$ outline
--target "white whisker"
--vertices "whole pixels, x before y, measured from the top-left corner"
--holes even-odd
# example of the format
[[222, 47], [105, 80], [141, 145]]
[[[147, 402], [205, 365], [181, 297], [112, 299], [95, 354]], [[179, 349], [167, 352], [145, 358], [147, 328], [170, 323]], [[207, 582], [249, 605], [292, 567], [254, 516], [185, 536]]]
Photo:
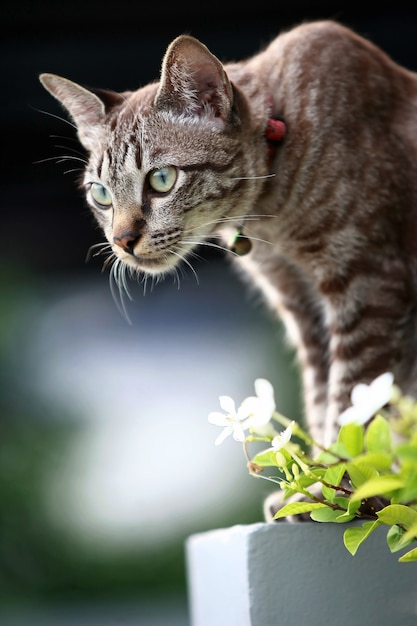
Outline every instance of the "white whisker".
[[62, 157], [54, 156], [53, 157], [49, 157], [42, 159], [34, 161], [33, 162], [34, 165], [50, 162], [56, 162]]
[[152, 288], [153, 290], [154, 286], [158, 285], [162, 279], [162, 274], [153, 274], [152, 277]]
[[[111, 245], [111, 244], [106, 241], [107, 242], [102, 242], [94, 244], [90, 246], [87, 252], [86, 258], [86, 262], [87, 262], [92, 258], [94, 258], [100, 256], [100, 255], [112, 250]], [[98, 250], [96, 251], [93, 254], [93, 250]]]
[[102, 268], [102, 273], [109, 267], [111, 267], [115, 262], [117, 258], [115, 254], [113, 253], [108, 256], [103, 263]]
[[254, 176], [250, 176], [234, 177], [229, 180], [255, 180], [272, 178], [276, 176], [275, 172], [267, 175]]
[[75, 124], [71, 122], [67, 119], [58, 115], [51, 113], [47, 111], [35, 108], [33, 109], [40, 113], [41, 113], [54, 118], [69, 125], [70, 126], [74, 129], [77, 130], [77, 128]]
[[172, 250], [170, 250], [170, 252], [182, 260], [191, 270], [195, 278], [197, 285], [199, 285], [199, 281], [198, 276], [195, 270], [192, 265], [185, 256], [178, 253]]
[[[54, 148], [68, 150], [81, 157], [82, 157], [87, 166], [88, 162], [86, 158], [84, 153], [74, 147], [65, 145], [57, 144], [55, 144]], [[70, 140], [71, 138], [52, 136], [51, 137]]]
[[61, 156], [56, 158], [56, 162], [58, 163], [62, 163], [69, 160], [80, 162], [84, 165], [88, 164], [87, 163], [84, 158], [78, 157], [80, 156], [68, 155], [63, 155]]
[[122, 260], [116, 257], [111, 267], [109, 279], [110, 289], [115, 303], [119, 311], [122, 315], [129, 325], [131, 325], [131, 321], [127, 311], [124, 295], [126, 294], [131, 301], [132, 299], [126, 284], [126, 267]]
[[241, 222], [257, 221], [258, 219], [265, 218], [276, 218], [276, 215], [264, 214], [251, 214], [247, 215], [224, 216], [203, 223], [196, 226], [191, 227], [187, 227], [186, 232], [192, 232], [204, 228], [213, 224], [215, 225], [231, 223], [234, 224]]
[[147, 284], [148, 278], [149, 278], [148, 274], [144, 273], [138, 276], [140, 276], [140, 279], [143, 284], [143, 295], [146, 296]]
[[[48, 137], [55, 139], [61, 139], [72, 142], [77, 145], [78, 148], [79, 146], [79, 140], [75, 137], [71, 137], [59, 135], [52, 134]], [[70, 147], [68, 148], [74, 151], [78, 151], [81, 155], [83, 153], [74, 147]]]
[[73, 168], [71, 169], [70, 169], [63, 171], [63, 174], [66, 175], [76, 172], [82, 172], [85, 170], [81, 168]]
[[[257, 237], [250, 235], [246, 229], [245, 228], [244, 235], [248, 240], [253, 241], [257, 241], [270, 245], [274, 245], [273, 242]], [[214, 238], [219, 237], [221, 236], [219, 235], [217, 235], [215, 234], [210, 236]]]
[[245, 231], [244, 235], [248, 240], [253, 241], [257, 241], [270, 245], [274, 245], [273, 242], [260, 238], [252, 236]]
[[[33, 162], [34, 165], [42, 164], [44, 163], [51, 162], [55, 162], [56, 164], [60, 164], [70, 160], [79, 162], [83, 164], [84, 166], [88, 163], [85, 160], [80, 157], [78, 157], [71, 155], [68, 155], [64, 156], [55, 156], [42, 159]], [[78, 167], [79, 171], [83, 171], [80, 167], [79, 169]]]
[[177, 267], [174, 267], [173, 270], [173, 276], [174, 284], [177, 284], [177, 289], [180, 290], [181, 284], [179, 272]]
[[133, 301], [133, 298], [129, 290], [127, 279], [128, 271], [130, 276], [132, 276], [130, 269], [126, 264], [122, 262], [121, 265], [121, 281], [123, 289], [130, 301]]
[[224, 251], [231, 254], [235, 256], [239, 256], [236, 253], [225, 246], [208, 241], [200, 241], [194, 242], [192, 241], [182, 240], [182, 243], [184, 243], [188, 245], [199, 245], [203, 246], [210, 247]]

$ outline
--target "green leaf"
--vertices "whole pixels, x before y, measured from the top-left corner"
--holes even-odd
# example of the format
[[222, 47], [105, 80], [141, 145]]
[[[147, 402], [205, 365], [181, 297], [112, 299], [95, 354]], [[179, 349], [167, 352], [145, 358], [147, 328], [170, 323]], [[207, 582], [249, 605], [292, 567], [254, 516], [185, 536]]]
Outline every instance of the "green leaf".
[[335, 510], [329, 507], [327, 507], [312, 511], [310, 516], [313, 521], [320, 522], [333, 522], [340, 523], [350, 521], [355, 516], [349, 516], [349, 519], [345, 518], [341, 519], [343, 515], [348, 515], [339, 510]]
[[355, 501], [349, 500], [348, 508], [347, 511], [350, 515], [354, 516], [360, 507], [361, 506], [361, 502], [359, 501]]
[[378, 520], [371, 522], [365, 522], [362, 527], [358, 528], [356, 527], [347, 529], [344, 534], [344, 544], [347, 550], [353, 555], [355, 555], [359, 547], [365, 540], [380, 524]]
[[[339, 486], [342, 480], [347, 466], [343, 463], [331, 466], [327, 469], [323, 477], [323, 481], [324, 481], [335, 486]], [[333, 502], [336, 496], [336, 490], [324, 485], [323, 484], [322, 491], [324, 497], [331, 502]]]
[[352, 501], [362, 500], [374, 496], [378, 496], [384, 494], [388, 494], [393, 491], [400, 489], [404, 486], [404, 480], [401, 476], [389, 475], [387, 476], [377, 476], [360, 485], [356, 491], [352, 496]]
[[348, 473], [352, 483], [355, 489], [356, 489], [368, 481], [378, 476], [378, 474], [375, 469], [374, 469], [365, 463], [356, 460], [351, 462], [346, 465], [346, 469]]
[[389, 454], [384, 452], [367, 452], [356, 457], [352, 462], [359, 464], [366, 465], [374, 469], [378, 472], [379, 471], [389, 472], [391, 468], [393, 461], [393, 454]]
[[389, 525], [393, 525], [397, 524], [403, 526], [407, 529], [409, 529], [417, 523], [417, 511], [407, 506], [399, 504], [395, 504], [391, 505], [388, 505], [376, 513], [380, 522]]
[[398, 561], [401, 562], [408, 562], [417, 561], [417, 547], [409, 551], [400, 557]]
[[279, 467], [277, 460], [275, 451], [270, 451], [266, 452], [261, 452], [255, 455], [251, 461], [263, 467], [271, 467], [269, 466]]
[[334, 451], [337, 456], [336, 456], [327, 450], [321, 452], [315, 458], [316, 461], [324, 465], [330, 465], [338, 462], [340, 457], [346, 456], [346, 451], [341, 449], [341, 446], [339, 447], [340, 451], [340, 455], [337, 449], [337, 444], [332, 444], [330, 449]]
[[387, 543], [389, 548], [392, 553], [396, 552], [407, 546], [411, 544], [414, 540], [413, 538], [409, 539], [405, 539], [405, 531], [397, 525], [392, 525], [389, 529], [387, 533]]
[[389, 453], [392, 448], [391, 431], [388, 422], [381, 415], [377, 415], [371, 422], [368, 427], [365, 434], [365, 447], [370, 452], [382, 452]]
[[398, 500], [403, 504], [417, 500], [417, 468], [413, 468], [404, 472], [406, 482], [404, 487], [398, 495]]
[[290, 486], [286, 487], [286, 496], [284, 497], [289, 497], [295, 493], [299, 493], [303, 490], [307, 490], [312, 485], [317, 483], [324, 474], [324, 468], [314, 468], [309, 470], [308, 474], [300, 474], [300, 476], [292, 481]]
[[315, 469], [310, 469], [308, 474], [301, 474], [296, 483], [302, 487], [307, 488], [312, 485], [320, 481], [324, 474], [323, 468], [313, 468]]
[[404, 542], [409, 542], [416, 541], [417, 539], [417, 521], [411, 525], [404, 534], [403, 538]]
[[417, 461], [417, 446], [414, 442], [413, 444], [400, 444], [395, 450], [396, 453], [400, 460], [404, 462], [406, 461], [415, 462]]
[[389, 529], [387, 533], [387, 543], [389, 548], [392, 553], [396, 552], [406, 547], [412, 543], [416, 541], [417, 526], [413, 529], [406, 532], [403, 529], [396, 525], [392, 525]]
[[324, 503], [302, 502], [294, 502], [288, 504], [284, 506], [275, 514], [274, 519], [278, 519], [282, 517], [304, 513], [317, 509], [322, 508], [329, 508]]
[[337, 496], [335, 499], [335, 503], [345, 510], [347, 510], [349, 505], [349, 499], [345, 496]]
[[417, 501], [417, 481], [415, 481], [414, 484], [409, 485], [407, 484], [404, 488], [398, 495], [398, 502], [404, 503], [404, 504]]
[[338, 523], [346, 523], [353, 520], [355, 518], [355, 514], [350, 514], [347, 510], [346, 512], [341, 514], [337, 517], [335, 521]]
[[362, 453], [364, 442], [364, 427], [356, 424], [350, 423], [352, 424], [347, 424], [341, 427], [339, 433], [337, 442], [342, 445], [350, 457], [355, 457]]

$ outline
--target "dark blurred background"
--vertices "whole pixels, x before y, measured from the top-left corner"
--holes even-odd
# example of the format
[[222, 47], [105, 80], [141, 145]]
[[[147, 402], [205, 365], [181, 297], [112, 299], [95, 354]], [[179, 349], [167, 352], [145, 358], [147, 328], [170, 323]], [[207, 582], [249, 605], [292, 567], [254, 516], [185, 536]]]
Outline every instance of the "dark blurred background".
[[66, 116], [38, 82], [39, 72], [58, 73], [82, 84], [118, 90], [134, 89], [158, 77], [162, 56], [171, 39], [184, 32], [200, 38], [221, 60], [237, 60], [255, 53], [279, 32], [305, 19], [337, 18], [374, 41], [407, 68], [417, 70], [417, 12], [411, 2], [357, 3], [293, 1], [289, 3], [192, 3], [74, 2], [6, 2], [0, 16], [2, 97], [0, 103], [1, 166], [0, 171], [1, 234], [0, 261], [0, 625], [12, 626], [94, 624], [134, 624], [182, 626], [188, 625], [184, 541], [188, 535], [215, 527], [262, 520], [262, 501], [269, 488], [247, 476], [244, 457], [233, 441], [214, 449], [216, 429], [207, 423], [207, 412], [218, 409], [218, 395], [229, 394], [239, 402], [253, 391], [253, 379], [264, 375], [274, 383], [279, 408], [292, 417], [299, 417], [298, 379], [291, 352], [283, 345], [281, 328], [233, 272], [222, 254], [201, 250], [201, 261], [194, 263], [200, 284], [186, 268], [180, 286], [169, 278], [144, 294], [143, 285], [131, 284], [132, 301], [126, 303], [131, 325], [123, 318], [111, 296], [106, 271], [101, 273], [102, 258], [85, 262], [88, 247], [102, 240], [76, 185], [78, 161], [61, 163], [59, 157], [78, 149], [72, 127], [56, 116]]

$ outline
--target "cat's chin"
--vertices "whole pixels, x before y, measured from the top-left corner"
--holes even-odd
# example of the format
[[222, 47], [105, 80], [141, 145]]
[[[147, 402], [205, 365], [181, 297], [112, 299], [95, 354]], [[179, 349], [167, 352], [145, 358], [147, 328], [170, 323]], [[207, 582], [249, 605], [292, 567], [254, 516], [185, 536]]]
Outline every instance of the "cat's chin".
[[149, 257], [131, 256], [121, 259], [126, 266], [135, 273], [139, 274], [158, 275], [166, 274], [174, 270], [178, 264], [178, 258], [172, 255], [165, 255], [158, 257]]

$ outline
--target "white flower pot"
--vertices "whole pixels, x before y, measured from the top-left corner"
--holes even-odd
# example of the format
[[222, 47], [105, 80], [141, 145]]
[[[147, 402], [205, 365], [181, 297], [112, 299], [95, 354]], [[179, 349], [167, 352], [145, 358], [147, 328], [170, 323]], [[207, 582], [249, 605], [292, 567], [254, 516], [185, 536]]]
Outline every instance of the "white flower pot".
[[189, 538], [186, 545], [191, 621], [192, 626], [409, 626], [417, 626], [417, 563], [397, 563], [400, 553], [391, 554], [386, 543], [387, 527], [379, 527], [361, 546], [354, 557], [349, 554], [343, 544], [343, 533], [348, 525], [310, 522], [295, 524], [283, 523], [243, 525], [197, 534]]

